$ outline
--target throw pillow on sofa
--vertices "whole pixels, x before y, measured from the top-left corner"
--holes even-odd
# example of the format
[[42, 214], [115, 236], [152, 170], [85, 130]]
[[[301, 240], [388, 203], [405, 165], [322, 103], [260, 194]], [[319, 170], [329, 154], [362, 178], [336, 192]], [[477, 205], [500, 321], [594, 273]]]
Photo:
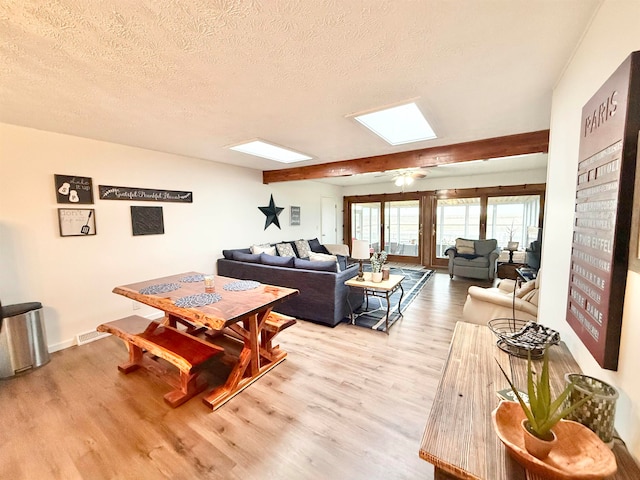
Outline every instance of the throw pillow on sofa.
[[334, 261], [314, 261], [297, 258], [294, 258], [294, 264], [295, 268], [310, 270], [322, 271], [333, 272], [337, 272], [337, 263]]
[[295, 242], [295, 246], [298, 253], [298, 257], [301, 258], [306, 259], [304, 258], [309, 258], [311, 251], [311, 249], [308, 241], [306, 240], [298, 240], [296, 241]]
[[266, 254], [274, 256], [276, 255], [276, 247], [268, 244], [263, 244], [261, 245], [253, 245], [250, 247], [251, 253], [256, 254], [266, 253]]
[[288, 267], [294, 267], [294, 258], [296, 257], [286, 256], [287, 257], [271, 255], [266, 253], [261, 253], [261, 263], [265, 265], [273, 266]]
[[292, 245], [289, 243], [278, 243], [280, 244], [276, 244], [276, 248], [278, 255], [282, 256], [295, 257], [296, 257], [296, 254], [294, 250]]
[[341, 272], [340, 264], [339, 264], [337, 256], [311, 252], [309, 258], [310, 261], [315, 262], [321, 262], [332, 261], [336, 263], [337, 272]]
[[233, 260], [241, 261], [251, 263], [261, 263], [261, 254], [241, 253], [243, 252], [234, 251], [233, 254]]
[[224, 258], [230, 260], [234, 260], [233, 255], [234, 253], [240, 251], [238, 252], [249, 254], [251, 253], [251, 250], [248, 248], [244, 249], [227, 249], [222, 251]]
[[455, 245], [456, 251], [459, 254], [467, 255], [471, 255], [475, 254], [475, 245], [473, 240], [467, 240], [458, 238]]
[[308, 241], [310, 248], [312, 252], [319, 253], [330, 254], [330, 253], [325, 246], [321, 244], [319, 240], [315, 238]]

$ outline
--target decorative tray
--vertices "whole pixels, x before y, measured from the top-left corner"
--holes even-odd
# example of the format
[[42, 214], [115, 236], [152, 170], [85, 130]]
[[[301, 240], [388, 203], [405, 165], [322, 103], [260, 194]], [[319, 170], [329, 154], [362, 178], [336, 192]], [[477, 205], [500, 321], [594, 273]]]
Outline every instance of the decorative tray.
[[499, 318], [488, 321], [488, 326], [498, 339], [497, 344], [499, 348], [512, 355], [527, 358], [529, 354], [535, 359], [543, 356], [545, 345], [554, 345], [560, 342], [560, 336], [558, 332], [541, 324], [535, 322], [509, 318]]
[[519, 403], [515, 402], [502, 401], [492, 413], [493, 422], [496, 433], [510, 454], [528, 471], [546, 479], [555, 480], [601, 480], [617, 471], [617, 466], [614, 454], [591, 430], [579, 423], [562, 419], [553, 429], [559, 441], [546, 459], [541, 460], [528, 453], [524, 446], [523, 432], [521, 422], [525, 415]]

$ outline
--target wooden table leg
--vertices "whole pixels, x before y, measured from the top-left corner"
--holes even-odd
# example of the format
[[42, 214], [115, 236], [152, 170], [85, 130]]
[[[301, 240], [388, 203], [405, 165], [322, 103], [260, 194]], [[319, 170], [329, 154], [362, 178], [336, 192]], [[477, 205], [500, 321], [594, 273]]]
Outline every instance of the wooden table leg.
[[252, 377], [258, 374], [260, 366], [259, 337], [258, 314], [253, 314], [244, 321], [245, 327], [249, 332], [249, 338], [245, 340], [245, 349], [247, 348], [251, 351], [250, 364], [250, 374]]
[[[247, 317], [243, 321], [244, 332], [241, 332], [244, 338], [244, 344], [238, 361], [234, 367], [224, 385], [215, 389], [203, 399], [204, 403], [215, 411], [217, 409], [284, 360], [287, 354], [279, 350], [271, 352], [264, 350], [268, 356], [262, 358], [260, 340], [265, 322], [272, 309]], [[264, 358], [264, 363], [260, 360]], [[238, 331], [243, 330], [239, 327]]]

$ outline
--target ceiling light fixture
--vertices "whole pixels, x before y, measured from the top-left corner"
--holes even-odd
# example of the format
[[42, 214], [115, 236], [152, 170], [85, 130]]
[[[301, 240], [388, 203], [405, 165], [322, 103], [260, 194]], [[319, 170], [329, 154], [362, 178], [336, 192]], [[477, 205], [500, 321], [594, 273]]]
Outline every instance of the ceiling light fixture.
[[427, 121], [416, 104], [413, 102], [373, 112], [354, 116], [355, 119], [363, 125], [392, 145], [398, 145], [432, 139], [437, 138], [432, 128]]
[[292, 163], [312, 159], [312, 157], [260, 140], [253, 140], [251, 141], [229, 147], [230, 149], [244, 153], [284, 163]]
[[412, 184], [414, 180], [415, 179], [411, 176], [406, 174], [404, 174], [397, 177], [396, 176], [395, 182], [394, 182], [396, 186], [401, 187], [408, 186]]

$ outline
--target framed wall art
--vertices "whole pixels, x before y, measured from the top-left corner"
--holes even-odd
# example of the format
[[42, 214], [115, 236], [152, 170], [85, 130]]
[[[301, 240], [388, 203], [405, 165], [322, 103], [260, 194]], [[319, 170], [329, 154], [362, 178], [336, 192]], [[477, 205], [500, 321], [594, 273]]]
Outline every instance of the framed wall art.
[[181, 191], [165, 190], [131, 187], [98, 185], [99, 197], [102, 200], [148, 201], [153, 202], [166, 202], [189, 203], [193, 203], [193, 193], [188, 191]]
[[54, 180], [56, 192], [56, 197], [57, 203], [64, 204], [93, 204], [93, 196], [92, 179], [88, 177], [73, 176], [54, 174]]
[[162, 207], [153, 207], [131, 206], [132, 231], [134, 236], [149, 235], [164, 234], [163, 212]]
[[58, 215], [60, 236], [64, 237], [71, 236], [85, 236], [96, 235], [96, 230], [95, 209], [58, 208]]
[[633, 204], [640, 123], [640, 52], [633, 52], [620, 66], [585, 105], [582, 114], [570, 275], [567, 312], [567, 321], [601, 367], [610, 370], [617, 370], [627, 272], [630, 265], [633, 270], [637, 242], [632, 235]]
[[290, 209], [290, 225], [293, 226], [300, 226], [300, 207], [298, 206], [291, 206]]

